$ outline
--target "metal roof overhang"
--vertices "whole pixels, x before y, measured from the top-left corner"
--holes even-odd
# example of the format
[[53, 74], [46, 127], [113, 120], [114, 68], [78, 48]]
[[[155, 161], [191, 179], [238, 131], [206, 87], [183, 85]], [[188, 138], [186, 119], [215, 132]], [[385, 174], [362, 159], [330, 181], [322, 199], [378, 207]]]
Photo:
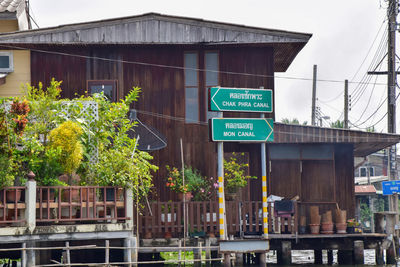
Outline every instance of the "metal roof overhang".
[[400, 135], [395, 134], [377, 133], [359, 131], [346, 129], [326, 128], [311, 126], [297, 125], [278, 123], [274, 123], [274, 143], [293, 143], [297, 144], [306, 143], [320, 143], [343, 144], [352, 144], [354, 148], [354, 156], [363, 157], [388, 147], [397, 144], [400, 140]]

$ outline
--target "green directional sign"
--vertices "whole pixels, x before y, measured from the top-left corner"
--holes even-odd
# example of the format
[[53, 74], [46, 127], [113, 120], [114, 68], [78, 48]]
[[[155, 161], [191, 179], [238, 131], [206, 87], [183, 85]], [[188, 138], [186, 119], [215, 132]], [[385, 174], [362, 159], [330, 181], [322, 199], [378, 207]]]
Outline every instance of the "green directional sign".
[[210, 90], [210, 111], [233, 111], [252, 112], [256, 112], [269, 113], [273, 112], [272, 99], [272, 90], [262, 89], [231, 88], [213, 87]]
[[273, 119], [255, 118], [213, 118], [211, 121], [211, 131], [212, 141], [233, 142], [269, 142], [273, 141]]

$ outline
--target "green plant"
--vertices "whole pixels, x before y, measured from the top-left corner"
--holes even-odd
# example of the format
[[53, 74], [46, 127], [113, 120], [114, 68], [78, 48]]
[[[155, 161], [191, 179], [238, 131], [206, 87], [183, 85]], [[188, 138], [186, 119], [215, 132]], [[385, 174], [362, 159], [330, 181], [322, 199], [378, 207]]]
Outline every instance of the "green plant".
[[201, 201], [210, 200], [215, 193], [216, 188], [218, 188], [218, 185], [212, 176], [209, 178], [201, 175], [200, 171], [190, 166], [185, 166], [184, 170], [185, 182], [185, 186], [183, 186], [183, 179], [182, 172], [175, 167], [171, 167], [167, 165], [166, 167], [168, 171], [168, 177], [166, 183], [166, 187], [171, 189], [173, 191], [180, 193], [184, 193], [191, 192], [193, 196], [193, 201]]
[[77, 123], [70, 121], [66, 121], [56, 128], [51, 131], [49, 135], [50, 141], [50, 148], [55, 150], [60, 149], [60, 155], [59, 160], [64, 172], [70, 175], [77, 170], [82, 160], [83, 156], [83, 147], [80, 141], [80, 137], [82, 134], [82, 129]]
[[360, 208], [361, 221], [363, 222], [368, 221], [370, 220], [372, 216], [372, 212], [369, 206], [365, 203], [361, 203]]
[[235, 153], [233, 153], [229, 160], [230, 161], [224, 160], [224, 171], [225, 175], [224, 176], [225, 182], [224, 184], [226, 192], [233, 193], [237, 192], [238, 189], [246, 186], [249, 179], [253, 179], [257, 178], [254, 176], [245, 175], [246, 169], [249, 165], [244, 163], [239, 163], [238, 155]]

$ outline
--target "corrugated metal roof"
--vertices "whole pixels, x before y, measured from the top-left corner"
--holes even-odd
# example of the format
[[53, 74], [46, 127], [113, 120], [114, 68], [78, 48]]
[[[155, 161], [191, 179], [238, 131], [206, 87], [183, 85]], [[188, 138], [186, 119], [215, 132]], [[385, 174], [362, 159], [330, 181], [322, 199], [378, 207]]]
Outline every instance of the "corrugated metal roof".
[[355, 188], [355, 194], [358, 195], [363, 195], [376, 194], [376, 190], [374, 186], [375, 185], [356, 185]]
[[327, 128], [304, 125], [285, 124], [275, 122], [274, 125], [274, 143], [290, 143], [294, 144], [301, 143], [344, 143], [353, 144], [354, 148], [354, 156], [366, 156], [382, 149], [396, 144], [400, 142], [400, 135], [396, 134], [377, 133], [360, 131], [347, 129]]
[[23, 1], [24, 0], [0, 0], [0, 12], [7, 12], [5, 11], [12, 12], [16, 12], [16, 11], [18, 7]]
[[226, 45], [269, 46], [274, 48], [275, 71], [285, 71], [296, 56], [312, 36], [311, 34], [261, 28], [235, 24], [211, 21], [200, 19], [165, 15], [154, 13], [149, 13], [141, 15], [65, 25], [54, 27], [4, 34], [0, 34], [0, 44], [26, 44], [79, 45], [100, 45], [114, 44], [129, 45], [133, 44], [138, 45], [158, 44], [169, 45], [194, 45], [198, 44], [215, 46]]

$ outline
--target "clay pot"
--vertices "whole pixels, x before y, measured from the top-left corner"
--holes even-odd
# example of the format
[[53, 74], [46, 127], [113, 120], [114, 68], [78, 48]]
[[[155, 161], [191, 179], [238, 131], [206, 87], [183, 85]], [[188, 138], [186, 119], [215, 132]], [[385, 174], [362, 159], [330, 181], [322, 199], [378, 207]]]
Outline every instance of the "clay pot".
[[310, 209], [310, 220], [311, 224], [315, 225], [316, 224], [320, 225], [321, 216], [319, 214], [319, 207], [317, 206], [311, 206]]
[[332, 223], [332, 212], [330, 211], [325, 212], [322, 216], [322, 223]]
[[299, 226], [299, 234], [306, 234], [306, 226]]
[[20, 201], [21, 197], [21, 190], [17, 190], [19, 189], [15, 190], [7, 190], [6, 193], [6, 202], [9, 203], [15, 203]]
[[71, 189], [64, 189], [62, 193], [62, 200], [65, 202], [69, 202], [70, 200], [70, 193], [71, 195], [71, 201], [74, 202], [78, 202], [80, 198], [79, 194], [79, 190], [78, 189], [74, 189], [70, 188]]
[[304, 216], [300, 216], [300, 226], [306, 226], [306, 217]]
[[324, 234], [333, 234], [333, 230], [334, 224], [332, 222], [328, 223], [326, 223], [322, 222], [321, 225], [321, 233]]
[[344, 234], [346, 233], [347, 223], [337, 223], [335, 224], [336, 230], [336, 232], [339, 234]]
[[185, 202], [189, 202], [192, 198], [193, 196], [191, 192], [186, 192], [188, 193], [179, 193], [178, 196], [179, 201], [181, 201], [185, 200]]
[[347, 210], [342, 210], [336, 209], [335, 212], [335, 223], [346, 223], [347, 216], [346, 211]]
[[309, 224], [311, 234], [319, 234], [320, 230], [320, 224]]
[[[88, 190], [87, 188], [83, 188], [81, 189], [82, 193], [82, 201], [86, 202], [87, 200], [87, 196]], [[95, 197], [94, 190], [90, 189], [89, 189], [89, 202], [93, 202], [94, 200], [94, 195]]]

